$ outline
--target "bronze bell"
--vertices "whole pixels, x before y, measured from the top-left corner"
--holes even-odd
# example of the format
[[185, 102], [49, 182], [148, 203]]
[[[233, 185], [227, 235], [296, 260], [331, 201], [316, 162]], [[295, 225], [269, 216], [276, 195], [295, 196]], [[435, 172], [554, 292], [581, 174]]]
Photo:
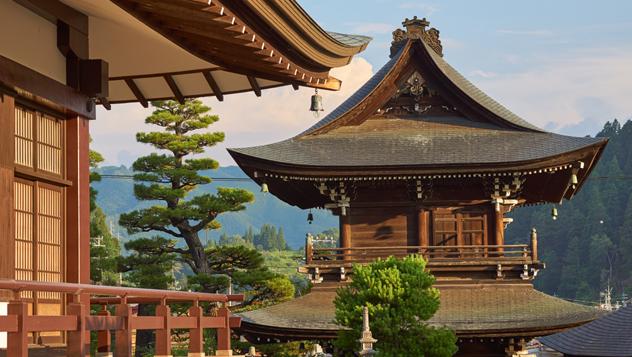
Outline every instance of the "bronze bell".
[[314, 219], [313, 215], [311, 211], [311, 209], [309, 213], [308, 212], [307, 220], [309, 224], [313, 224], [312, 223]]
[[551, 211], [551, 215], [553, 220], [557, 220], [558, 215], [558, 211], [556, 207], [553, 207]]
[[320, 111], [324, 111], [322, 104], [322, 96], [318, 94], [318, 90], [316, 88], [314, 96], [313, 94], [311, 98], [311, 102], [310, 111], [312, 111], [316, 117], [318, 115]]
[[259, 190], [263, 193], [268, 193], [269, 191], [269, 189], [267, 183], [263, 182], [261, 186], [261, 190]]

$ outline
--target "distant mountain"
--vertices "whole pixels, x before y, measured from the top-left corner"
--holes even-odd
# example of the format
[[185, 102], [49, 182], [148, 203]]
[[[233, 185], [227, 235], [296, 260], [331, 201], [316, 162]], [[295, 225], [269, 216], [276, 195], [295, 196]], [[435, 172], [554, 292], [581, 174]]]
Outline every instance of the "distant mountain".
[[[209, 232], [209, 238], [217, 239], [221, 233], [243, 235], [250, 226], [256, 231], [265, 223], [284, 228], [286, 242], [294, 249], [303, 246], [306, 233], [317, 233], [338, 226], [338, 219], [325, 210], [313, 210], [314, 222], [310, 225], [307, 221], [307, 211], [291, 206], [268, 193], [262, 193], [259, 186], [252, 181], [225, 181], [217, 180], [192, 192], [192, 196], [198, 192], [213, 192], [218, 187], [236, 187], [246, 189], [255, 194], [255, 202], [248, 205], [246, 211], [221, 214], [218, 220], [222, 225], [221, 229]], [[109, 220], [117, 229], [125, 241], [128, 237], [127, 233], [117, 225], [119, 214], [152, 205], [152, 202], [140, 202], [135, 199], [133, 192], [134, 181], [130, 178], [122, 177], [105, 177], [99, 182], [94, 182], [92, 186], [98, 190], [97, 202], [107, 216]], [[247, 177], [238, 166], [230, 166], [204, 172], [205, 176], [220, 178], [242, 178]], [[134, 173], [125, 166], [105, 166], [97, 170], [103, 175], [115, 175], [128, 176]]]

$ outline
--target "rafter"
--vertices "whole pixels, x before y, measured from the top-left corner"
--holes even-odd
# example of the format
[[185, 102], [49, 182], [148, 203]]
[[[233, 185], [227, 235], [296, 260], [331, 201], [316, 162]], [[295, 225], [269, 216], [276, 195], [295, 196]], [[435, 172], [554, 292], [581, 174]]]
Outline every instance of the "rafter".
[[251, 76], [247, 76], [249, 82], [256, 96], [259, 97], [261, 96], [261, 89], [255, 77]]
[[219, 101], [223, 101], [224, 97], [223, 93], [219, 87], [212, 74], [211, 71], [205, 71], [204, 70], [203, 75], [213, 92], [213, 93]]
[[163, 77], [167, 83], [175, 97], [180, 104], [184, 104], [185, 99], [177, 84], [171, 75], [164, 75]]
[[146, 108], [148, 107], [148, 102], [147, 100], [135, 82], [133, 78], [128, 78], [124, 81], [142, 106]]

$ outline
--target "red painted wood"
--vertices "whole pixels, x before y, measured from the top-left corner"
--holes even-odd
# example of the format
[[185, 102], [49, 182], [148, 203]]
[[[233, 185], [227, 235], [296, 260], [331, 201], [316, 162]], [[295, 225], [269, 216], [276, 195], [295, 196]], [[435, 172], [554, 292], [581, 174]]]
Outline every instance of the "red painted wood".
[[204, 344], [202, 324], [203, 312], [202, 308], [196, 304], [189, 309], [189, 316], [193, 317], [197, 319], [197, 328], [189, 329], [189, 348], [188, 350], [189, 354], [200, 354], [204, 353]]
[[169, 306], [165, 305], [160, 305], [156, 307], [156, 316], [163, 320], [163, 328], [155, 330], [155, 354], [159, 356], [171, 356], [171, 311]]
[[[78, 302], [74, 302], [67, 305], [67, 314], [71, 316], [63, 316], [67, 318], [74, 318], [75, 326], [68, 332], [67, 347], [67, 356], [70, 357], [90, 357], [90, 335], [86, 327], [85, 319], [90, 314], [89, 305]], [[62, 321], [61, 317], [56, 320]]]
[[28, 304], [22, 301], [11, 301], [8, 305], [8, 315], [13, 315], [17, 317], [17, 332], [9, 332], [7, 335], [7, 355], [14, 357], [28, 357], [28, 332], [25, 325], [25, 321], [28, 315]]

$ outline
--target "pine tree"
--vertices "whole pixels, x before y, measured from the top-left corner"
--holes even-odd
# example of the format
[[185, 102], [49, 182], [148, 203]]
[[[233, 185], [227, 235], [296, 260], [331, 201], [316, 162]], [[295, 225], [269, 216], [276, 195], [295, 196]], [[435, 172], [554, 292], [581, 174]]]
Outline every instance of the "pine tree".
[[134, 186], [134, 193], [137, 199], [144, 201], [162, 201], [162, 204], [120, 215], [120, 224], [126, 228], [130, 234], [142, 232], [159, 232], [184, 241], [186, 248], [166, 246], [165, 253], [178, 253], [183, 261], [197, 274], [212, 274], [206, 253], [199, 236], [199, 232], [205, 229], [216, 229], [220, 226], [216, 219], [222, 213], [244, 210], [245, 204], [254, 201], [254, 195], [246, 190], [234, 188], [218, 188], [216, 194], [201, 194], [189, 198], [189, 194], [197, 187], [211, 182], [210, 178], [200, 175], [200, 171], [218, 168], [218, 162], [209, 158], [192, 158], [193, 155], [204, 153], [205, 149], [225, 140], [222, 132], [193, 133], [207, 128], [219, 120], [218, 116], [207, 114], [211, 109], [198, 100], [186, 100], [184, 104], [173, 101], [157, 101], [151, 103], [156, 109], [144, 122], [162, 127], [162, 131], [137, 133], [137, 141], [151, 145], [168, 154], [152, 154], [137, 159], [132, 166], [136, 173], [133, 179], [139, 183]]
[[362, 309], [366, 306], [369, 312], [373, 336], [378, 340], [376, 348], [380, 356], [424, 356], [443, 357], [451, 356], [457, 351], [455, 334], [451, 330], [431, 327], [426, 323], [440, 307], [439, 291], [431, 286], [435, 281], [434, 277], [425, 270], [426, 263], [422, 257], [410, 256], [403, 259], [389, 258], [385, 260], [379, 260], [366, 266], [353, 265], [354, 276], [352, 282], [346, 287], [340, 288], [334, 301], [336, 309], [336, 322], [350, 329], [341, 331], [335, 344], [345, 355], [352, 355], [352, 351], [357, 351], [362, 329]]

